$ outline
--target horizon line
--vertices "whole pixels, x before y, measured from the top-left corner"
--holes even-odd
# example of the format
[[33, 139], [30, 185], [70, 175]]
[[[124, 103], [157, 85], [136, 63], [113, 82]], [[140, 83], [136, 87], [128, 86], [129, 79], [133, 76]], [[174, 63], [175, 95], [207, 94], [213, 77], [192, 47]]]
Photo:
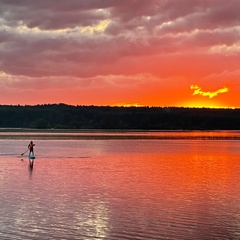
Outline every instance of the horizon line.
[[118, 105], [120, 104], [112, 105], [93, 105], [95, 104], [78, 105], [63, 103], [59, 102], [61, 103], [55, 103], [29, 104], [0, 104], [0, 107], [4, 106], [11, 107], [32, 107], [41, 106], [62, 105], [76, 107], [102, 107], [121, 108], [175, 108], [194, 109], [217, 109], [222, 110], [220, 109], [229, 110], [239, 110], [240, 108], [240, 107], [207, 107], [209, 106], [204, 107], [200, 107], [196, 106], [197, 107], [189, 106], [157, 106], [145, 105], [127, 104]]

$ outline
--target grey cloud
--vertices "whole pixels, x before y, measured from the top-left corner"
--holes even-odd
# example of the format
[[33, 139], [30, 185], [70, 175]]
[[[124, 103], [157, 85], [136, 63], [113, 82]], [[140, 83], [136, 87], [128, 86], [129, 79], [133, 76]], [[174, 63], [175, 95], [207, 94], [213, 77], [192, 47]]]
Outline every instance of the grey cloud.
[[[38, 27], [44, 29], [59, 29], [68, 27], [92, 25], [106, 17], [103, 13], [94, 11], [91, 10], [104, 9], [109, 11], [109, 16], [114, 19], [122, 23], [135, 20], [138, 21], [144, 16], [157, 17], [159, 24], [168, 21], [174, 21], [179, 18], [187, 20], [182, 23], [187, 26], [196, 22], [196, 24], [202, 26], [204, 25], [208, 26], [220, 24], [239, 23], [239, 17], [238, 10], [240, 6], [240, 2], [237, 0], [228, 1], [222, 0], [217, 1], [167, 0], [123, 0], [119, 1], [113, 0], [67, 0], [49, 0], [45, 1], [33, 0], [26, 0], [19, 2], [19, 0], [1, 0], [0, 13], [2, 18], [4, 18], [9, 25], [13, 26], [22, 23], [30, 27]], [[156, 19], [152, 22], [156, 24]]]
[[210, 29], [224, 28], [230, 26], [235, 26], [239, 25], [240, 21], [240, 17], [238, 9], [240, 8], [240, 3], [238, 0], [226, 1], [222, 0], [216, 1], [198, 1], [184, 0], [182, 1], [168, 1], [168, 4], [165, 5], [163, 9], [170, 22], [173, 21], [173, 24], [166, 26], [165, 30], [169, 32], [175, 32], [190, 31], [196, 29]]
[[[182, 52], [187, 48], [210, 47], [215, 44], [232, 44], [239, 39], [239, 33], [235, 31], [225, 32], [224, 28], [235, 26], [239, 23], [239, 17], [238, 10], [240, 6], [240, 2], [235, 0], [229, 1], [221, 0], [217, 1], [169, 0], [92, 0], [23, 0], [20, 5], [19, 0], [0, 0], [0, 20], [2, 28], [0, 24], [0, 70], [17, 75], [45, 76], [52, 75], [58, 76], [62, 75], [69, 76], [90, 76], [124, 72], [123, 66], [134, 64], [139, 64], [144, 56], [153, 57]], [[111, 22], [103, 33], [86, 34], [78, 31], [77, 26], [92, 26], [107, 18], [111, 18]], [[32, 30], [38, 26], [39, 31], [20, 31], [17, 27], [25, 25]], [[195, 29], [199, 29], [200, 33], [178, 36], [178, 33], [190, 32]], [[69, 30], [65, 32], [55, 32], [65, 28]], [[107, 11], [94, 11], [98, 9], [104, 9]], [[168, 22], [172, 24], [164, 24]]]
[[78, 25], [83, 26], [94, 24], [98, 21], [104, 19], [105, 15], [100, 12], [93, 11], [93, 10], [102, 9], [109, 11], [111, 18], [118, 18], [122, 22], [127, 21], [144, 16], [152, 16], [158, 13], [157, 9], [160, 1], [156, 0], [123, 0], [119, 1], [111, 0], [101, 0], [103, 1], [95, 0], [57, 0], [59, 1], [51, 0], [45, 1], [33, 0], [29, 1], [29, 0], [22, 1], [20, 5], [18, 0], [2, 0], [1, 2], [0, 11], [1, 17], [4, 18], [9, 26], [13, 26], [19, 24], [24, 24], [29, 27], [38, 27], [42, 29], [56, 29], [69, 27], [73, 27]]

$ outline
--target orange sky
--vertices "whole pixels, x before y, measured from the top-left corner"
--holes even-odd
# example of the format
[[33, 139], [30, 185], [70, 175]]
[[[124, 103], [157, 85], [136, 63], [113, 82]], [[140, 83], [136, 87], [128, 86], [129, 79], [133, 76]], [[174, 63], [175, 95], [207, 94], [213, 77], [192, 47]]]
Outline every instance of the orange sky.
[[240, 43], [239, 39], [240, 31], [240, 1], [234, 0], [203, 1], [199, 0], [124, 0], [120, 1], [112, 0], [103, 0], [99, 1], [87, 0], [78, 1], [74, 0], [43, 1], [32, 0], [23, 2], [19, 4], [18, 0], [2, 1], [0, 9], [0, 104], [14, 104], [29, 105], [51, 103], [63, 103], [77, 105], [116, 105], [210, 107], [240, 107]]

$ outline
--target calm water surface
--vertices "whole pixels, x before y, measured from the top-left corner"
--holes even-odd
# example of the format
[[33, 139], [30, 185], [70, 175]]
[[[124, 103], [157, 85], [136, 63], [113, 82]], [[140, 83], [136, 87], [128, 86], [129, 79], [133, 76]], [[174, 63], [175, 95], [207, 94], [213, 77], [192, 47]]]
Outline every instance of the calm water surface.
[[[102, 134], [105, 138], [76, 138], [76, 133], [51, 138], [52, 134], [22, 133], [4, 133], [0, 139], [0, 239], [48, 240], [105, 239], [173, 239], [180, 240], [195, 239], [199, 240], [210, 239], [240, 239], [240, 133], [236, 132], [188, 133], [165, 133], [156, 137], [158, 133], [151, 133], [153, 137], [144, 138], [145, 133], [139, 133], [137, 138], [128, 133], [126, 138], [121, 138], [121, 134]], [[25, 151], [30, 140], [36, 142], [35, 151], [36, 158], [33, 169], [29, 168], [27, 155], [19, 156]], [[29, 135], [35, 138], [28, 139]]]

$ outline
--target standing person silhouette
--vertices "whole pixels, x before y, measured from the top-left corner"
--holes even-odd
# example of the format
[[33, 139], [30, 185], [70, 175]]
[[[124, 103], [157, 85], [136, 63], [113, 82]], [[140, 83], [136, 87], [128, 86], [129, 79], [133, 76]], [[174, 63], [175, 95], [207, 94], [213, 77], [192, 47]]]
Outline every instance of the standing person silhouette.
[[32, 143], [34, 142], [32, 141], [31, 141], [28, 146], [29, 152], [29, 157], [32, 153], [32, 156], [34, 156], [34, 151], [33, 147], [36, 145]]

